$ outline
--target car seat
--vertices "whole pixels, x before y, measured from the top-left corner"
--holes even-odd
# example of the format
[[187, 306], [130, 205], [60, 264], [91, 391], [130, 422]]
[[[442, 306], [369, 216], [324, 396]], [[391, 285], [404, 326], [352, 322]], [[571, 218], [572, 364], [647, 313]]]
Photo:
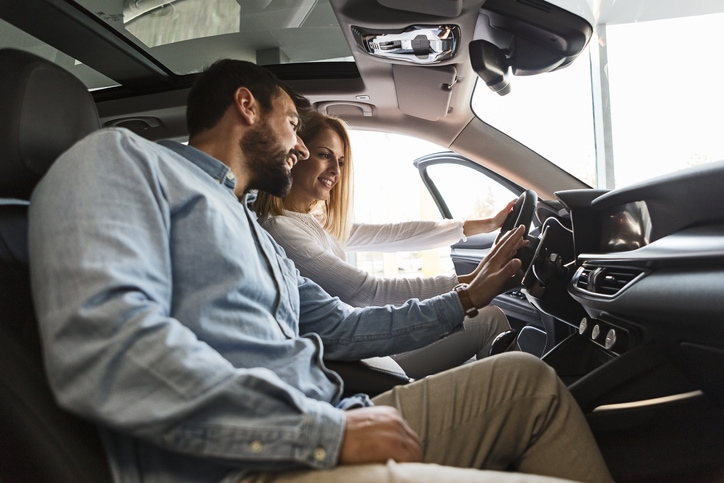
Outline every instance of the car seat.
[[27, 241], [27, 210], [32, 190], [47, 169], [59, 155], [87, 134], [101, 127], [94, 101], [84, 85], [79, 80], [57, 65], [31, 54], [11, 49], [2, 49], [0, 53], [0, 480], [4, 483], [46, 481], [66, 483], [111, 481], [109, 467], [95, 426], [61, 409], [56, 403], [48, 385], [44, 370], [38, 332], [30, 295]]

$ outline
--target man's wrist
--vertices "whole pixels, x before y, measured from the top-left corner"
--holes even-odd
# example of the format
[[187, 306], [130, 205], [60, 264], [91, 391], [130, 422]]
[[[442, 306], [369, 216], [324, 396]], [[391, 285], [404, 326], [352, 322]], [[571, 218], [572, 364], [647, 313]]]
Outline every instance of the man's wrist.
[[474, 277], [472, 277], [470, 273], [465, 275], [457, 275], [457, 278], [458, 284], [466, 284], [466, 285], [470, 283]]
[[478, 311], [477, 307], [473, 304], [472, 300], [468, 292], [468, 283], [460, 283], [454, 287], [454, 291], [457, 293], [461, 303], [464, 311], [467, 317], [474, 317], [478, 315]]

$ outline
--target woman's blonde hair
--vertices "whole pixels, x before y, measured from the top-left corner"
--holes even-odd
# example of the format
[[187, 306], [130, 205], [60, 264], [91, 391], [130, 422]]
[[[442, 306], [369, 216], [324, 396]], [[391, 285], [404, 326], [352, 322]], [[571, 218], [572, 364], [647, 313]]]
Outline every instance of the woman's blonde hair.
[[[308, 110], [300, 113], [302, 117], [302, 123], [299, 135], [305, 144], [310, 144], [326, 129], [330, 129], [338, 134], [344, 146], [344, 166], [340, 171], [339, 180], [330, 193], [329, 199], [323, 202], [318, 202], [311, 207], [313, 212], [319, 212], [319, 221], [326, 230], [341, 241], [346, 241], [351, 227], [351, 217], [353, 198], [353, 167], [350, 141], [346, 125], [341, 119], [323, 114], [313, 110]], [[265, 192], [259, 191], [252, 207], [260, 217], [275, 216], [282, 215], [284, 211], [283, 199], [269, 194]]]

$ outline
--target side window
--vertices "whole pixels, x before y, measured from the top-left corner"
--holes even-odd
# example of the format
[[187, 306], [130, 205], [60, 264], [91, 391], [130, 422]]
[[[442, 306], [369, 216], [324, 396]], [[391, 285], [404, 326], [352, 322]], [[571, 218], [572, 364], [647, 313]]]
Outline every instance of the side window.
[[[359, 223], [390, 223], [421, 220], [438, 220], [442, 218], [432, 198], [423, 184], [413, 163], [419, 157], [442, 151], [442, 147], [416, 138], [391, 133], [355, 130], [350, 130], [354, 167], [354, 222]], [[347, 261], [376, 276], [391, 277], [430, 276], [453, 271], [449, 247], [422, 251], [385, 253], [377, 252], [349, 252]]]
[[[490, 217], [519, 195], [520, 189], [476, 164], [437, 145], [411, 137], [390, 133], [350, 130], [354, 167], [354, 222], [359, 223], [390, 223], [421, 220], [439, 220], [446, 216], [458, 219]], [[385, 277], [406, 276], [429, 276], [453, 272], [450, 246], [422, 251], [386, 253], [374, 252], [349, 252], [347, 261], [372, 274]], [[421, 169], [427, 179], [424, 183], [417, 169]]]
[[439, 202], [444, 203], [452, 217], [458, 219], [487, 218], [492, 216], [505, 206], [508, 202], [517, 198], [518, 194], [483, 172], [477, 170], [472, 167], [454, 163], [429, 164], [425, 169], [426, 175], [439, 193]]

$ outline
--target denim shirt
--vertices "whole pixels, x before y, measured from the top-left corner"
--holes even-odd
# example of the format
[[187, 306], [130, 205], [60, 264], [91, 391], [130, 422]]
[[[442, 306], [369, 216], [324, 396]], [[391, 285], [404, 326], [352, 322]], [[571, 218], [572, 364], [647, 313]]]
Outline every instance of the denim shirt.
[[249, 472], [335, 467], [344, 435], [344, 409], [372, 404], [365, 395], [341, 400], [342, 380], [321, 359], [355, 360], [418, 348], [461, 328], [464, 315], [458, 296], [451, 292], [423, 302], [412, 300], [400, 307], [350, 308], [301, 275], [234, 193], [236, 180], [228, 166], [196, 149], [173, 142], [151, 143], [121, 128], [95, 132], [60, 157], [40, 183], [31, 200], [29, 238], [32, 286], [50, 385], [60, 405], [98, 424], [115, 479], [124, 482], [234, 481]]

